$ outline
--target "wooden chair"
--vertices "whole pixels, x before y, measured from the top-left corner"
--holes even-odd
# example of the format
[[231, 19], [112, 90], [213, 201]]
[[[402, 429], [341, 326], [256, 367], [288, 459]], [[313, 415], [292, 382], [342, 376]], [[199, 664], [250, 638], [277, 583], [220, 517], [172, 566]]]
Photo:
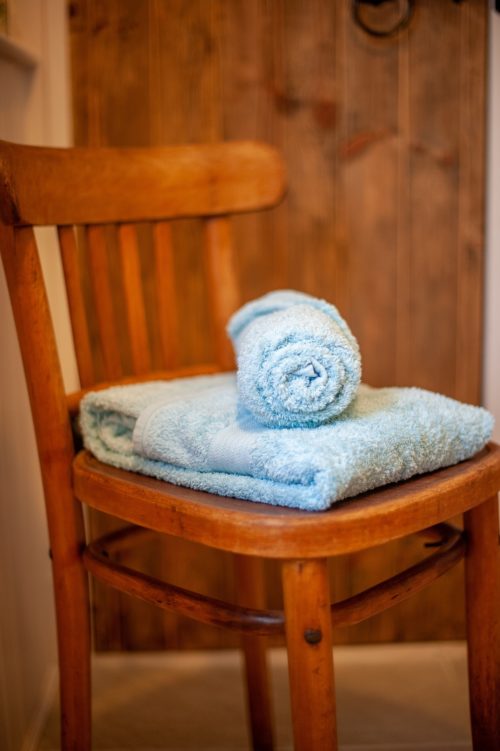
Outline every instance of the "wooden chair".
[[[170, 293], [159, 297], [158, 321], [162, 328], [166, 373], [149, 373], [151, 360], [145, 325], [144, 299], [139, 280], [139, 250], [135, 223], [153, 223], [155, 269], [164, 291], [172, 290], [172, 251], [168, 220], [179, 217], [201, 217], [204, 224], [204, 249], [218, 363], [186, 372], [210, 372], [233, 367], [232, 351], [223, 331], [224, 323], [238, 305], [228, 215], [273, 206], [285, 189], [280, 155], [264, 144], [236, 143], [144, 149], [50, 149], [0, 143], [0, 244], [27, 378], [44, 485], [51, 548], [57, 617], [62, 709], [62, 749], [90, 749], [90, 644], [88, 574], [122, 591], [204, 622], [240, 631], [245, 655], [253, 749], [273, 748], [263, 635], [286, 632], [295, 748], [301, 751], [325, 751], [336, 748], [331, 624], [354, 624], [392, 605], [422, 588], [465, 556], [471, 718], [475, 751], [497, 751], [500, 746], [500, 574], [497, 493], [500, 487], [500, 448], [492, 443], [471, 461], [364, 495], [324, 513], [308, 513], [209, 495], [115, 469], [74, 448], [71, 423], [82, 393], [97, 382], [77, 259], [77, 237], [84, 236], [92, 281], [106, 377], [111, 382], [174, 376], [168, 345], [175, 313]], [[113, 552], [139, 538], [146, 529], [166, 533], [235, 554], [239, 604], [232, 604], [180, 589], [113, 562]], [[348, 600], [330, 604], [326, 558], [365, 549], [414, 533], [429, 539], [437, 548], [424, 562]], [[41, 225], [57, 226], [80, 376], [83, 392], [65, 396], [33, 227]], [[123, 373], [113, 328], [103, 244], [103, 224], [117, 224], [124, 286], [127, 294], [126, 323], [130, 340], [132, 373]], [[260, 559], [281, 559], [285, 612], [264, 610]], [[81, 503], [123, 519], [130, 526], [99, 541], [85, 541]], [[445, 520], [464, 513], [465, 532], [453, 528]]]

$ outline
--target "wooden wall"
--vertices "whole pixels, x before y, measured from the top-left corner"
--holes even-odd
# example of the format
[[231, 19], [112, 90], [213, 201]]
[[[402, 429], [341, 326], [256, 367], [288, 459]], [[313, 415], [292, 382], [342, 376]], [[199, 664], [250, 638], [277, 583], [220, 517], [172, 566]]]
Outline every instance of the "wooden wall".
[[[483, 0], [415, 0], [415, 13], [408, 30], [391, 39], [372, 39], [353, 24], [349, 0], [73, 0], [68, 6], [71, 37], [75, 140], [78, 145], [143, 145], [258, 137], [281, 147], [290, 173], [287, 200], [275, 212], [239, 219], [235, 228], [242, 295], [245, 300], [284, 285], [324, 297], [337, 304], [360, 341], [366, 382], [376, 385], [417, 385], [472, 402], [480, 400], [483, 254], [484, 108], [487, 6]], [[140, 648], [226, 645], [218, 632], [129, 603], [119, 595], [96, 589], [96, 603], [107, 606], [96, 621], [97, 645], [102, 648]], [[461, 578], [457, 570], [412, 601], [338, 636], [338, 641], [455, 638], [463, 634]], [[186, 329], [181, 357], [187, 363], [205, 360], [211, 351], [204, 326], [206, 305], [197, 264], [198, 227], [182, 221], [176, 229], [176, 250]], [[205, 589], [232, 586], [229, 562], [174, 540], [149, 550], [145, 564], [185, 583]], [[418, 553], [418, 545], [406, 542], [334, 563], [331, 577], [338, 598], [402, 567]], [[381, 22], [393, 20], [390, 4], [371, 11]], [[270, 570], [271, 602], [279, 601], [277, 572]], [[94, 516], [93, 528], [100, 531], [107, 522]]]

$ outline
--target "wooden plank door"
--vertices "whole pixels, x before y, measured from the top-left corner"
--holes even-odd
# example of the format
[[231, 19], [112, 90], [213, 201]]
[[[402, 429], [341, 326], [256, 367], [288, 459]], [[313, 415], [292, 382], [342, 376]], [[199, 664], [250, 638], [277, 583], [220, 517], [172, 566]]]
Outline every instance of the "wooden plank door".
[[[298, 288], [334, 301], [351, 325], [362, 349], [364, 381], [376, 385], [417, 385], [471, 402], [480, 401], [482, 320], [485, 77], [487, 6], [483, 1], [417, 0], [410, 27], [390, 39], [372, 39], [353, 24], [349, 0], [150, 0], [140, 3], [130, 0], [74, 0], [68, 5], [71, 37], [75, 138], [78, 145], [145, 145], [257, 137], [281, 147], [288, 165], [290, 187], [285, 203], [272, 213], [238, 218], [234, 228], [240, 286], [245, 300], [281, 286]], [[99, 649], [221, 646], [231, 643], [226, 635], [158, 612], [96, 587], [96, 638]], [[456, 570], [419, 596], [368, 622], [336, 634], [337, 642], [462, 637], [462, 579]], [[184, 330], [176, 357], [181, 364], [207, 360], [211, 350], [204, 327], [207, 305], [198, 258], [202, 237], [197, 223], [179, 222], [172, 231], [178, 297], [184, 301]], [[172, 539], [147, 551], [142, 564], [191, 587], [229, 589], [233, 586], [228, 559]], [[345, 596], [404, 566], [418, 554], [418, 544], [403, 542], [331, 563], [331, 578], [336, 597]], [[154, 287], [154, 258], [144, 229], [142, 264], [145, 284]], [[271, 566], [269, 601], [279, 605], [279, 577]], [[387, 5], [371, 10], [384, 22], [393, 11]], [[107, 521], [92, 515], [93, 530], [101, 533]], [[116, 285], [123, 284], [117, 263]]]

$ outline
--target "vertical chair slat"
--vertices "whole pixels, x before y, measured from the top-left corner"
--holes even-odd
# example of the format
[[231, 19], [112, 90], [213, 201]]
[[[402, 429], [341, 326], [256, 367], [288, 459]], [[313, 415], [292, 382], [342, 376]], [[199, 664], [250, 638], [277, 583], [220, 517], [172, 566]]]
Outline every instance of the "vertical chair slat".
[[127, 312], [128, 322], [128, 330], [131, 350], [133, 370], [135, 374], [141, 374], [151, 369], [151, 359], [148, 339], [145, 308], [141, 278], [139, 252], [137, 238], [136, 226], [131, 224], [124, 224], [119, 226], [119, 247]]
[[179, 334], [177, 310], [176, 306], [174, 262], [171, 227], [170, 222], [158, 222], [153, 225], [155, 277], [155, 284], [157, 307], [157, 314], [163, 363], [165, 368], [173, 368], [179, 364]]
[[229, 318], [240, 305], [237, 277], [234, 263], [233, 250], [229, 222], [226, 217], [217, 217], [205, 220], [205, 255], [208, 283], [209, 298], [214, 329], [215, 344], [217, 361], [223, 369], [228, 370], [234, 368], [234, 355], [231, 343], [225, 331], [225, 327]]
[[81, 276], [78, 262], [77, 247], [73, 226], [58, 226], [59, 245], [65, 280], [76, 355], [81, 386], [85, 387], [90, 385], [96, 381], [85, 307], [84, 297], [81, 282]]
[[117, 331], [112, 302], [112, 291], [110, 281], [103, 225], [87, 225], [86, 230], [86, 235], [89, 263], [89, 269], [93, 288], [98, 327], [101, 341], [105, 373], [105, 377], [110, 380], [117, 378], [122, 375], [122, 370]]

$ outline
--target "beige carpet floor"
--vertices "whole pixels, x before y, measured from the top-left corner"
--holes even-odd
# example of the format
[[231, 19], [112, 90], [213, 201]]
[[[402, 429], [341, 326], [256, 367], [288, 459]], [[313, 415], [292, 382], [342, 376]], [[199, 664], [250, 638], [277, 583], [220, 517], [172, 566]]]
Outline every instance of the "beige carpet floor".
[[[218, 652], [100, 655], [94, 659], [94, 750], [113, 751], [242, 751], [248, 747], [239, 652]], [[467, 697], [467, 682], [464, 644], [459, 643], [423, 644], [340, 647], [335, 650], [335, 663], [340, 747], [342, 751], [467, 751], [471, 750]], [[287, 681], [286, 656], [283, 650], [270, 651], [278, 750], [292, 750]], [[54, 704], [45, 726], [38, 751], [55, 751], [58, 747], [58, 709]]]

